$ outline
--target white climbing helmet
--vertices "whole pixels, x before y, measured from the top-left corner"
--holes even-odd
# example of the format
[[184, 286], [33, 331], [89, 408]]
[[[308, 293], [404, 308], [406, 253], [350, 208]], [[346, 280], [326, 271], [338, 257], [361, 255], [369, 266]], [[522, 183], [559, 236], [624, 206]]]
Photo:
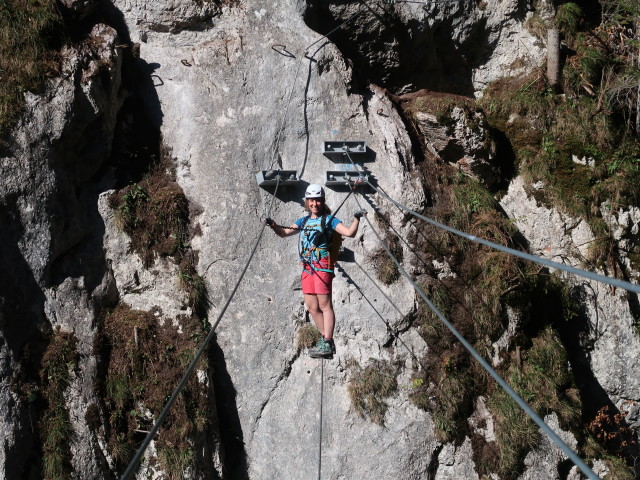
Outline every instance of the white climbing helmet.
[[320, 198], [324, 199], [325, 195], [323, 188], [320, 185], [316, 184], [310, 184], [307, 188], [305, 194], [305, 199], [316, 198]]

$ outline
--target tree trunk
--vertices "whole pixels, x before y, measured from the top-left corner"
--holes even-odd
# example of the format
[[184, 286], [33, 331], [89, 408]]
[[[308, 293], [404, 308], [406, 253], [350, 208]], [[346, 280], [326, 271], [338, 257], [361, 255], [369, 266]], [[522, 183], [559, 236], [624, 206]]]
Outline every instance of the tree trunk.
[[547, 79], [549, 84], [555, 93], [559, 90], [560, 82], [560, 31], [556, 28], [549, 28], [547, 38]]

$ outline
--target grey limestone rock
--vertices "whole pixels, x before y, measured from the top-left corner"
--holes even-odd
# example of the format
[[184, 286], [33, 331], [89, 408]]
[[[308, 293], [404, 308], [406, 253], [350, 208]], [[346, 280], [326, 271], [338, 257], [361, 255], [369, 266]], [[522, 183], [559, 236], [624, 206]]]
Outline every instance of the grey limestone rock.
[[3, 364], [0, 385], [0, 409], [2, 413], [3, 447], [0, 452], [0, 477], [13, 478], [19, 471], [26, 475], [39, 464], [28, 461], [28, 456], [33, 444], [33, 429], [30, 424], [30, 406], [17, 398], [14, 388], [7, 388], [13, 377], [19, 390], [21, 381], [15, 372], [25, 367], [24, 345], [28, 342], [33, 356], [43, 349], [43, 332], [54, 326], [75, 334], [79, 341], [80, 363], [69, 390], [68, 404], [75, 439], [71, 449], [73, 467], [93, 478], [106, 478], [105, 459], [84, 420], [84, 411], [95, 399], [93, 380], [95, 376], [95, 358], [91, 354], [97, 307], [115, 295], [105, 268], [101, 248], [96, 248], [96, 239], [101, 243], [101, 226], [95, 205], [100, 185], [94, 181], [110, 153], [112, 135], [121, 96], [120, 87], [121, 59], [116, 32], [108, 26], [98, 24], [91, 33], [92, 41], [63, 50], [62, 76], [50, 80], [42, 95], [26, 94], [26, 112], [8, 138], [9, 155], [0, 158], [0, 205], [2, 256], [0, 263], [2, 282], [0, 305], [0, 333]]
[[442, 125], [434, 115], [424, 112], [417, 112], [415, 116], [418, 128], [423, 136], [426, 148], [446, 162], [457, 166], [459, 170], [473, 177], [491, 189], [500, 181], [500, 172], [496, 157], [495, 144], [490, 134], [482, 112], [463, 107], [456, 106], [452, 108], [448, 120], [449, 125]]
[[[563, 278], [573, 287], [572, 293], [584, 306], [588, 324], [581, 334], [581, 345], [585, 353], [585, 358], [599, 385], [610, 397], [613, 403], [628, 419], [630, 425], [637, 424], [638, 417], [636, 405], [640, 402], [640, 388], [638, 372], [640, 368], [640, 343], [634, 313], [634, 294], [583, 278], [563, 274]], [[541, 205], [524, 190], [522, 178], [511, 183], [508, 194], [501, 200], [501, 204], [528, 241], [532, 252], [560, 263], [581, 267], [587, 254], [588, 246], [595, 237], [584, 220], [571, 218], [559, 211]], [[603, 205], [603, 216], [610, 224], [615, 236], [621, 239], [625, 238], [628, 246], [636, 246], [637, 208], [613, 213], [607, 205]], [[629, 262], [625, 255], [622, 251], [622, 262]]]

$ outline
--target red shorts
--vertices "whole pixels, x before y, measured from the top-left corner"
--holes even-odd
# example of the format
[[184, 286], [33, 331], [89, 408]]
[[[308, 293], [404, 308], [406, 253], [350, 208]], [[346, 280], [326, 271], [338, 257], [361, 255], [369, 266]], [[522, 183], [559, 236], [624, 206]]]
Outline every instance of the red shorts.
[[[303, 294], [331, 294], [332, 288], [333, 274], [328, 272], [313, 270], [311, 270], [309, 266], [307, 265], [302, 273], [302, 288]], [[323, 266], [317, 265], [321, 268]], [[324, 268], [326, 268], [325, 264]]]

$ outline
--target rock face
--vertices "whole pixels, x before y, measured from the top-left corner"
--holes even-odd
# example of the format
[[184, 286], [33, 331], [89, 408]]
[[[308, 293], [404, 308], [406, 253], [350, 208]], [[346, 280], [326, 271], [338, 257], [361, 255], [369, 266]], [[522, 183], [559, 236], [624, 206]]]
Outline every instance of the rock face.
[[116, 117], [121, 103], [121, 59], [116, 32], [109, 26], [98, 24], [90, 34], [94, 41], [63, 51], [62, 76], [52, 81], [43, 96], [27, 95], [27, 111], [9, 139], [9, 153], [0, 159], [0, 187], [1, 249], [0, 346], [3, 368], [0, 382], [3, 442], [0, 452], [0, 476], [12, 479], [20, 474], [28, 477], [31, 468], [38, 468], [38, 462], [30, 461], [35, 432], [29, 420], [31, 406], [18, 396], [12, 385], [21, 369], [28, 369], [29, 355], [36, 357], [42, 353], [44, 332], [53, 326], [74, 332], [78, 340], [79, 365], [73, 375], [68, 402], [74, 433], [72, 466], [88, 478], [102, 478], [106, 473], [104, 455], [86, 425], [83, 411], [96, 398], [92, 383], [95, 376], [95, 359], [92, 354], [98, 307], [117, 295], [101, 248], [103, 229], [96, 207], [105, 165], [110, 153]]
[[[428, 202], [416, 172], [415, 146], [400, 114], [382, 86], [397, 93], [422, 87], [473, 94], [489, 81], [503, 75], [538, 64], [545, 52], [522, 26], [530, 11], [528, 2], [462, 2], [388, 5], [332, 4], [283, 0], [268, 5], [260, 1], [116, 0], [100, 13], [112, 26], [96, 24], [87, 43], [66, 50], [62, 77], [52, 80], [43, 96], [27, 95], [27, 112], [10, 137], [10, 154], [0, 158], [0, 283], [0, 426], [4, 440], [0, 453], [0, 477], [27, 476], [35, 439], [29, 425], [29, 407], [15, 393], [11, 379], [26, 363], [24, 345], [31, 342], [40, 355], [45, 343], [42, 333], [54, 326], [76, 334], [80, 359], [66, 398], [74, 435], [71, 463], [76, 478], [111, 478], [117, 471], [104, 443], [104, 431], [88, 429], [85, 412], [97, 400], [94, 385], [98, 361], [93, 352], [101, 307], [121, 302], [142, 310], [161, 309], [161, 322], [188, 311], [176, 286], [177, 266], [159, 260], [148, 268], [129, 248], [128, 238], [119, 230], [106, 200], [127, 162], [112, 155], [115, 133], [129, 125], [128, 113], [121, 108], [126, 96], [134, 96], [175, 160], [177, 180], [191, 203], [192, 247], [198, 254], [197, 272], [205, 279], [210, 301], [209, 322], [215, 322], [256, 244], [256, 255], [217, 329], [214, 380], [222, 445], [197, 445], [208, 453], [211, 469], [191, 473], [194, 478], [296, 479], [317, 474], [320, 422], [322, 418], [322, 478], [477, 478], [468, 438], [461, 445], [443, 444], [435, 438], [432, 417], [409, 402], [412, 374], [429, 348], [410, 322], [416, 307], [414, 291], [403, 278], [388, 286], [378, 285], [370, 258], [380, 247], [374, 231], [391, 228], [405, 239], [410, 228], [403, 214], [381, 196], [365, 190], [350, 197], [336, 215], [348, 225], [361, 206], [370, 213], [355, 239], [344, 241], [347, 252], [334, 281], [337, 356], [323, 364], [299, 352], [296, 334], [309, 322], [302, 303], [295, 238], [281, 239], [261, 227], [266, 215], [287, 226], [304, 214], [301, 201], [307, 183], [323, 183], [324, 173], [342, 163], [321, 154], [324, 141], [357, 140], [367, 142], [367, 154], [356, 160], [391, 197], [418, 211]], [[609, 296], [592, 285], [595, 296], [587, 303], [597, 340], [590, 345], [588, 364], [619, 409], [639, 400], [637, 379], [630, 381], [639, 343], [621, 291]], [[594, 238], [586, 226], [532, 205], [517, 182], [502, 204], [527, 237], [535, 254], [580, 258], [582, 242]], [[398, 392], [389, 398], [383, 426], [360, 417], [352, 409], [347, 387], [354, 361], [363, 366], [373, 359], [387, 360], [397, 366]], [[443, 142], [461, 144], [470, 172], [495, 182], [491, 147], [464, 126], [475, 119], [456, 112], [460, 127], [447, 133]], [[546, 471], [555, 471], [561, 456], [547, 444], [527, 456], [525, 478], [539, 478]], [[302, 181], [296, 186], [267, 190], [256, 187], [255, 173], [275, 169], [296, 170]], [[140, 82], [127, 93], [121, 82], [123, 48], [134, 50]], [[79, 17], [89, 17], [98, 4], [70, 0], [63, 3]], [[336, 210], [349, 193], [340, 187], [327, 190], [327, 203]], [[614, 216], [627, 236], [637, 235], [635, 217]], [[607, 364], [607, 350], [622, 340], [629, 349]], [[545, 238], [536, 238], [533, 219], [546, 221]], [[375, 208], [387, 212], [390, 227], [374, 219]], [[320, 36], [350, 18], [329, 40]], [[139, 476], [155, 474], [153, 464]], [[404, 259], [413, 253], [403, 244]], [[628, 418], [637, 423], [638, 408]]]
[[[580, 299], [585, 309], [586, 324], [572, 326], [579, 336], [575, 341], [580, 344], [580, 357], [574, 359], [574, 371], [585, 369], [595, 377], [592, 394], [597, 398], [608, 397], [612, 403], [625, 417], [631, 427], [637, 428], [639, 420], [638, 404], [639, 380], [636, 373], [640, 367], [640, 341], [635, 323], [637, 312], [635, 295], [583, 278], [576, 277], [566, 274], [564, 279], [573, 286], [573, 294]], [[596, 239], [584, 220], [572, 218], [560, 212], [541, 205], [524, 190], [522, 178], [517, 178], [511, 184], [507, 195], [501, 200], [501, 204], [528, 241], [531, 252], [544, 258], [582, 268], [589, 245]], [[626, 211], [613, 212], [605, 203], [603, 217], [609, 224], [617, 239], [625, 239], [626, 251], [633, 251], [637, 246], [638, 217], [636, 207]], [[630, 265], [628, 256], [621, 254], [622, 262]]]
[[491, 0], [479, 2], [452, 2], [424, 3], [418, 2], [378, 3], [368, 6], [356, 2], [344, 4], [311, 1], [305, 15], [306, 22], [318, 32], [325, 33], [350, 20], [330, 38], [351, 59], [358, 74], [397, 93], [426, 88], [433, 91], [464, 94], [479, 92], [491, 81], [504, 76], [517, 75], [542, 63], [545, 53], [543, 45], [523, 27], [523, 22], [533, 14], [532, 3], [516, 0], [508, 1]]
[[[489, 188], [494, 188], [501, 179], [500, 170], [496, 160], [496, 148], [489, 131], [483, 113], [458, 106], [455, 106], [448, 115], [447, 122], [439, 121], [437, 117], [425, 112], [417, 112], [415, 117], [418, 128], [423, 137], [427, 149], [447, 163], [454, 165], [460, 170], [473, 177]], [[449, 122], [451, 125], [442, 125]]]

